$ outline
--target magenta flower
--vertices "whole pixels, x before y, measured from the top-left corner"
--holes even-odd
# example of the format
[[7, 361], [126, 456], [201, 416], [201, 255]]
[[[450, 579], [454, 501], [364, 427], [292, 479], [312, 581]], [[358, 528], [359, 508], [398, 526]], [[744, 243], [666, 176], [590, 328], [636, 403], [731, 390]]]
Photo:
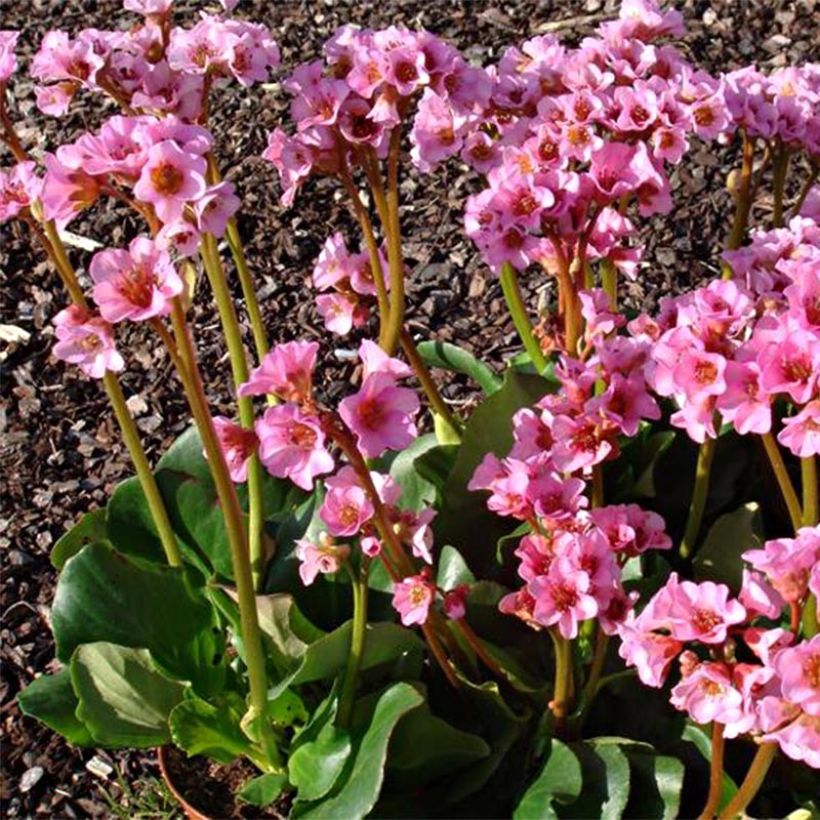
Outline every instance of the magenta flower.
[[528, 589], [535, 601], [533, 616], [536, 621], [544, 626], [557, 625], [562, 636], [567, 639], [574, 639], [578, 633], [578, 623], [596, 616], [599, 609], [598, 603], [591, 593], [592, 582], [589, 575], [578, 568], [577, 564], [567, 557], [560, 557], [552, 562], [547, 575], [537, 577], [528, 584]]
[[725, 377], [726, 390], [718, 396], [716, 407], [725, 421], [732, 423], [739, 434], [744, 435], [750, 433], [765, 434], [771, 430], [772, 418], [769, 396], [760, 388], [760, 370], [755, 361], [739, 362], [731, 360], [726, 362]]
[[443, 599], [443, 609], [446, 616], [451, 620], [460, 620], [464, 618], [466, 614], [466, 609], [467, 599], [470, 589], [469, 585], [465, 584], [461, 584], [446, 592]]
[[196, 216], [198, 229], [203, 233], [209, 233], [216, 237], [222, 237], [225, 232], [228, 220], [232, 218], [239, 209], [240, 201], [234, 192], [234, 186], [228, 182], [222, 182], [208, 188], [204, 194], [193, 204], [193, 209]]
[[701, 402], [711, 396], [718, 396], [725, 392], [726, 386], [724, 375], [726, 364], [725, 358], [721, 355], [704, 351], [690, 349], [684, 351], [673, 371], [673, 377], [677, 386], [684, 394], [687, 400], [694, 403]]
[[16, 70], [17, 65], [15, 53], [16, 44], [19, 37], [19, 32], [10, 30], [0, 30], [0, 85], [5, 84]]
[[40, 196], [42, 184], [40, 178], [36, 176], [36, 167], [34, 163], [26, 161], [15, 164], [8, 172], [0, 172], [0, 224], [16, 216], [22, 211], [30, 207], [32, 203]]
[[389, 371], [379, 371], [367, 375], [357, 393], [342, 400], [339, 407], [340, 416], [356, 437], [359, 448], [367, 458], [378, 458], [386, 449], [401, 450], [417, 437], [417, 430], [413, 418], [421, 406], [418, 397], [412, 389], [396, 386], [395, 378]]
[[160, 249], [153, 240], [146, 237], [136, 237], [130, 244], [128, 250], [110, 249], [98, 252], [91, 260], [89, 272], [94, 283], [93, 297], [105, 319], [111, 322], [118, 322], [126, 319], [137, 321], [167, 314], [170, 310], [170, 299], [182, 293], [183, 283], [175, 269], [167, 252]]
[[421, 574], [404, 578], [403, 580], [394, 584], [392, 604], [395, 610], [399, 613], [403, 626], [423, 625], [427, 620], [430, 607], [435, 599], [436, 589], [429, 576], [429, 570], [423, 570]]
[[784, 427], [777, 436], [778, 441], [786, 447], [795, 455], [801, 458], [806, 458], [820, 454], [820, 400], [814, 400], [805, 405], [800, 412], [783, 420]]
[[306, 403], [310, 401], [312, 390], [313, 371], [319, 346], [316, 342], [293, 341], [277, 345], [264, 357], [260, 366], [252, 370], [248, 381], [239, 387], [238, 396], [250, 396], [273, 394], [288, 402]]
[[743, 715], [743, 695], [735, 687], [726, 665], [722, 663], [701, 663], [693, 670], [686, 674], [672, 690], [670, 701], [676, 709], [687, 712], [695, 722], [706, 725], [714, 721], [724, 724], [729, 724], [739, 720]]
[[256, 432], [260, 443], [259, 456], [264, 466], [274, 477], [288, 478], [300, 488], [310, 491], [315, 477], [333, 471], [335, 461], [325, 447], [325, 434], [317, 417], [304, 412], [295, 404], [289, 403], [268, 408], [261, 419], [256, 422]]
[[158, 217], [164, 222], [170, 222], [180, 218], [186, 204], [202, 197], [208, 188], [205, 179], [208, 164], [201, 155], [182, 150], [174, 140], [166, 139], [152, 146], [137, 182], [134, 187], [134, 195], [139, 200], [153, 205]]
[[112, 328], [104, 319], [74, 304], [58, 313], [53, 320], [57, 340], [52, 351], [56, 358], [78, 366], [88, 376], [98, 379], [103, 377], [107, 371], [118, 372], [124, 368], [124, 360], [116, 350]]
[[257, 436], [254, 430], [245, 428], [222, 416], [214, 416], [213, 421], [219, 443], [226, 461], [231, 479], [236, 483], [243, 483], [247, 481], [248, 461], [255, 452], [259, 444]]
[[321, 518], [327, 526], [330, 534], [336, 536], [352, 536], [357, 534], [366, 522], [370, 520], [374, 513], [373, 505], [359, 481], [354, 469], [349, 465], [344, 467], [334, 476], [329, 477], [324, 481], [327, 491], [319, 513]]

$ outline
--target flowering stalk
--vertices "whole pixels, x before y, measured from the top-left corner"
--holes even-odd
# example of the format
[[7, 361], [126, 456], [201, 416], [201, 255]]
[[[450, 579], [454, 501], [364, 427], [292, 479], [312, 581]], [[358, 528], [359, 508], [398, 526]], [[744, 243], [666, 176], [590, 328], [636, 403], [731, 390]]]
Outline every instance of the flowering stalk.
[[[231, 363], [235, 389], [248, 380], [247, 362], [239, 324], [234, 305], [229, 292], [220, 260], [216, 239], [206, 232], [203, 236], [201, 253], [205, 269], [213, 291], [225, 337]], [[262, 473], [258, 454], [254, 453], [249, 457], [247, 478], [249, 517], [248, 527], [249, 549], [254, 589], [258, 589], [264, 567], [262, 536], [263, 521], [262, 498]], [[237, 400], [240, 422], [243, 428], [253, 431], [255, 419], [252, 398], [239, 396]]]
[[[749, 217], [752, 203], [751, 191], [755, 150], [755, 138], [744, 134], [743, 138], [741, 171], [737, 189], [735, 193], [736, 207], [734, 220], [731, 233], [727, 243], [727, 249], [732, 250], [739, 248], [742, 243]], [[725, 261], [722, 266], [722, 278], [727, 281], [733, 277], [732, 267]]]
[[542, 374], [547, 366], [547, 361], [533, 332], [533, 326], [527, 312], [524, 304], [515, 270], [510, 263], [505, 262], [501, 268], [500, 279], [503, 294], [518, 334], [537, 371]]
[[725, 743], [724, 734], [724, 725], [715, 720], [712, 725], [710, 775], [709, 789], [705, 806], [699, 816], [699, 820], [713, 820], [719, 807], [722, 792], [723, 778], [723, 767]]
[[693, 493], [684, 535], [680, 547], [680, 556], [684, 559], [690, 558], [700, 531], [708, 494], [710, 475], [717, 444], [717, 438], [707, 437], [699, 448]]
[[803, 515], [798, 497], [790, 478], [777, 443], [770, 432], [761, 436], [769, 460], [779, 485], [788, 510], [793, 528], [796, 532], [801, 526]]
[[606, 259], [601, 262], [600, 270], [602, 287], [609, 297], [612, 310], [617, 310], [617, 279], [618, 275], [617, 268], [611, 260]]
[[582, 691], [580, 699], [583, 708], [578, 722], [582, 723], [590, 708], [600, 686], [601, 678], [606, 658], [606, 654], [609, 643], [609, 637], [599, 627], [596, 637], [595, 647], [586, 682]]
[[818, 478], [815, 455], [810, 455], [801, 459], [801, 470], [803, 497], [803, 525], [809, 527], [815, 526], [818, 522]]
[[782, 227], [784, 223], [784, 201], [785, 185], [791, 156], [788, 148], [781, 144], [776, 151], [773, 163], [773, 227], [778, 228]]
[[555, 734], [560, 736], [564, 732], [573, 692], [572, 642], [563, 637], [557, 629], [550, 627], [549, 632], [553, 641], [555, 652], [555, 673], [553, 697], [549, 705], [554, 717], [553, 727]]
[[363, 655], [366, 635], [368, 600], [368, 579], [370, 559], [363, 555], [361, 566], [358, 573], [347, 565], [353, 592], [353, 617], [349, 655], [341, 692], [336, 720], [337, 725], [344, 729], [349, 727], [353, 707], [358, 675]]
[[762, 743], [758, 750], [747, 773], [746, 777], [735, 795], [719, 816], [722, 820], [736, 817], [742, 814], [756, 795], [776, 754], [778, 747], [776, 743]]
[[477, 635], [465, 618], [454, 621], [456, 628], [461, 634], [468, 646], [474, 651], [476, 655], [493, 674], [501, 681], [508, 680], [509, 676], [486, 649]]
[[246, 542], [241, 509], [235, 487], [230, 477], [224, 455], [217, 436], [206, 398], [187, 321], [179, 297], [172, 300], [171, 318], [174, 334], [173, 339], [160, 321], [153, 323], [165, 343], [184, 389], [210, 465], [225, 523], [237, 592], [242, 637], [249, 680], [250, 704], [247, 720], [258, 725], [260, 741], [267, 757], [273, 767], [279, 766], [280, 757], [267, 716], [267, 680], [262, 642], [257, 613], [253, 577]]
[[390, 316], [385, 330], [384, 349], [391, 356], [398, 346], [401, 329], [403, 325], [405, 301], [404, 292], [404, 270], [399, 210], [398, 170], [401, 142], [401, 129], [398, 125], [391, 134], [387, 163], [388, 167], [388, 180], [386, 197], [388, 216], [388, 223], [385, 227], [387, 236], [390, 277]]

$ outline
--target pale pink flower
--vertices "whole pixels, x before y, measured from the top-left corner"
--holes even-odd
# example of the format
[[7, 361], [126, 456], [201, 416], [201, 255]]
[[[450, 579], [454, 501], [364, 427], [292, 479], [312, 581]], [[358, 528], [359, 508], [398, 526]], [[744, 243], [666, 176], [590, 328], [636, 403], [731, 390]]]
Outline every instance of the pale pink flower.
[[779, 618], [785, 605], [783, 598], [766, 580], [761, 574], [744, 568], [739, 599], [741, 603], [746, 609], [750, 616], [761, 615], [773, 619]]
[[358, 327], [364, 324], [368, 315], [367, 308], [359, 303], [355, 298], [343, 293], [329, 293], [316, 296], [316, 306], [318, 314], [323, 320], [328, 331], [340, 336], [346, 336], [354, 327]]
[[813, 400], [807, 404], [796, 415], [788, 417], [783, 420], [784, 427], [777, 436], [777, 440], [786, 447], [795, 455], [801, 458], [805, 458], [820, 455], [820, 400]]
[[672, 662], [683, 649], [684, 643], [671, 637], [644, 629], [639, 616], [637, 620], [631, 617], [618, 627], [618, 633], [621, 639], [619, 654], [629, 665], [636, 668], [641, 682], [648, 686], [660, 688], [666, 680]]
[[388, 356], [379, 345], [369, 339], [363, 339], [359, 348], [358, 354], [363, 366], [363, 379], [367, 379], [372, 374], [379, 373], [388, 374], [396, 379], [411, 377], [413, 371], [409, 366], [397, 358]]
[[159, 248], [153, 240], [142, 236], [132, 240], [127, 251], [122, 249], [109, 249], [96, 253], [90, 263], [89, 272], [94, 284], [93, 297], [105, 319], [112, 322], [118, 322], [126, 319], [137, 321], [167, 314], [170, 310], [170, 300], [182, 292], [184, 284], [176, 271], [167, 252]]
[[174, 0], [123, 0], [123, 8], [145, 16], [164, 16], [169, 12]]
[[197, 223], [200, 232], [209, 233], [218, 238], [224, 235], [228, 221], [235, 215], [240, 206], [240, 201], [234, 191], [234, 186], [229, 182], [222, 182], [208, 188], [202, 196], [193, 203], [193, 208]]
[[124, 360], [116, 350], [112, 328], [104, 319], [77, 305], [72, 305], [57, 314], [53, 320], [57, 341], [52, 349], [56, 358], [78, 366], [88, 376], [98, 379], [103, 377], [107, 371], [118, 372], [124, 368]]
[[394, 583], [392, 605], [399, 614], [403, 626], [423, 625], [427, 620], [430, 608], [435, 598], [436, 590], [434, 584], [430, 581], [429, 571], [423, 570], [421, 574], [404, 578], [401, 582]]
[[45, 219], [53, 220], [61, 230], [83, 210], [96, 202], [100, 193], [100, 184], [98, 179], [86, 173], [82, 170], [68, 167], [62, 162], [58, 150], [58, 156], [45, 152], [44, 159], [46, 173], [42, 183], [41, 195]]
[[820, 339], [812, 332], [798, 328], [788, 329], [784, 327], [784, 338], [767, 345], [758, 357], [761, 374], [760, 382], [763, 389], [770, 393], [787, 393], [795, 403], [802, 404], [813, 398], [820, 369]]
[[387, 449], [399, 450], [407, 446], [417, 435], [417, 429], [413, 420], [420, 407], [419, 398], [413, 390], [396, 386], [395, 377], [388, 371], [379, 370], [367, 376], [358, 392], [342, 400], [339, 406], [339, 413], [348, 428], [355, 434], [359, 448], [367, 458], [377, 458]]
[[746, 551], [742, 555], [743, 559], [765, 574], [773, 586], [787, 603], [798, 603], [806, 593], [811, 570], [820, 558], [820, 527], [802, 527], [797, 533], [795, 538], [783, 538], [766, 541], [762, 549]]
[[16, 216], [23, 210], [28, 208], [40, 195], [42, 184], [40, 179], [36, 174], [36, 167], [34, 162], [25, 161], [16, 164], [7, 172], [0, 171], [0, 224]]
[[339, 571], [349, 556], [349, 547], [342, 545], [336, 545], [323, 533], [319, 538], [318, 544], [306, 539], [297, 539], [296, 544], [296, 555], [300, 562], [299, 571], [300, 577], [304, 585], [311, 585], [319, 574], [332, 574]]
[[152, 204], [159, 218], [164, 222], [174, 221], [180, 217], [186, 204], [202, 197], [208, 188], [205, 180], [207, 161], [198, 154], [182, 150], [175, 141], [169, 139], [159, 142], [151, 147], [139, 178], [134, 187], [134, 195], [140, 201]]
[[398, 536], [402, 542], [411, 548], [412, 554], [429, 564], [433, 563], [432, 553], [433, 539], [433, 533], [430, 525], [437, 512], [431, 508], [426, 508], [417, 513], [409, 510], [393, 511], [394, 527]]
[[325, 447], [325, 435], [318, 418], [302, 411], [297, 405], [289, 403], [268, 408], [261, 419], [256, 422], [256, 432], [260, 442], [259, 455], [264, 466], [275, 477], [288, 478], [301, 488], [310, 491], [315, 477], [333, 471], [335, 461]]
[[678, 387], [684, 394], [687, 400], [693, 402], [701, 402], [710, 396], [718, 396], [725, 392], [726, 386], [724, 375], [727, 360], [721, 355], [704, 351], [690, 349], [684, 351], [673, 371], [673, 377]]
[[733, 424], [738, 433], [745, 435], [749, 433], [765, 434], [771, 431], [772, 416], [769, 396], [760, 388], [760, 370], [755, 361], [741, 362], [727, 360], [724, 376], [727, 389], [718, 397], [716, 406], [724, 420]]
[[19, 32], [11, 30], [0, 30], [0, 85], [5, 84], [16, 70], [17, 64], [15, 54], [15, 50], [19, 36]]
[[216, 434], [228, 468], [231, 480], [236, 483], [242, 483], [247, 482], [248, 462], [258, 447], [258, 439], [254, 430], [245, 428], [222, 416], [214, 416], [213, 421]]
[[342, 468], [336, 475], [327, 478], [323, 481], [327, 489], [319, 514], [326, 525], [330, 534], [336, 536], [352, 536], [359, 532], [365, 523], [371, 519], [374, 513], [373, 505], [359, 481], [354, 469], [349, 465]]
[[820, 717], [820, 634], [791, 647], [784, 649], [775, 656], [774, 667], [779, 677], [783, 697], [790, 702], [799, 706], [803, 712], [814, 717]]
[[681, 680], [672, 690], [670, 702], [678, 710], [687, 712], [696, 723], [708, 724], [714, 721], [724, 724], [734, 723], [743, 716], [743, 695], [735, 687], [726, 664], [716, 663], [701, 663]]
[[312, 390], [313, 372], [319, 345], [315, 342], [294, 341], [277, 345], [264, 357], [260, 366], [252, 370], [248, 381], [239, 387], [238, 395], [243, 397], [269, 394], [273, 394], [286, 401], [302, 403], [310, 401]]

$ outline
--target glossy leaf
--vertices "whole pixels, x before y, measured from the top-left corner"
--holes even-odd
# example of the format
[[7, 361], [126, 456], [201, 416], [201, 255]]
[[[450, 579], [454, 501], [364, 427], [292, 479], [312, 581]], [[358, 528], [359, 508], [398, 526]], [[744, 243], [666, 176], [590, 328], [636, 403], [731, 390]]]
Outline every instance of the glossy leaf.
[[572, 748], [580, 761], [582, 769], [583, 788], [579, 797], [572, 805], [561, 811], [561, 817], [589, 818], [594, 817], [604, 820], [617, 820], [622, 817], [629, 798], [630, 786], [630, 772], [629, 763], [626, 756], [617, 743], [602, 739], [573, 744]]
[[164, 566], [140, 564], [122, 555], [103, 541], [89, 545], [67, 562], [59, 579], [52, 611], [52, 625], [59, 659], [68, 663], [78, 645], [99, 641], [148, 649], [158, 666], [171, 677], [190, 682], [199, 693], [206, 696], [222, 687], [225, 678], [224, 639], [215, 611], [200, 589], [193, 586], [186, 570]]
[[18, 696], [18, 703], [23, 714], [38, 720], [59, 734], [74, 746], [94, 746], [94, 741], [85, 724], [77, 718], [76, 712], [79, 702], [72, 686], [68, 668], [64, 668], [55, 674], [43, 675], [30, 683]]
[[434, 434], [426, 434], [416, 439], [404, 450], [398, 453], [392, 462], [389, 472], [391, 476], [401, 488], [402, 492], [398, 503], [402, 508], [417, 511], [426, 506], [432, 504], [436, 497], [436, 487], [417, 471], [415, 460], [439, 445]]
[[437, 585], [443, 590], [450, 590], [462, 584], [471, 584], [475, 582], [475, 578], [461, 554], [452, 546], [447, 545], [442, 548], [438, 561]]
[[262, 808], [268, 806], [278, 798], [288, 783], [287, 775], [276, 773], [267, 773], [251, 779], [244, 784], [237, 794], [238, 798], [247, 803]]
[[727, 514], [720, 516], [710, 528], [693, 561], [695, 578], [699, 581], [709, 580], [726, 584], [736, 593], [741, 589], [743, 561], [740, 555], [747, 550], [759, 548], [762, 544], [760, 535], [762, 528], [759, 506], [756, 502], [750, 502]]
[[502, 380], [486, 365], [466, 350], [451, 343], [438, 341], [428, 341], [418, 344], [418, 352], [427, 365], [437, 367], [467, 375], [475, 381], [488, 396], [498, 391], [502, 385]]
[[67, 560], [77, 553], [86, 545], [95, 541], [107, 539], [108, 535], [106, 524], [106, 509], [97, 509], [82, 516], [81, 520], [76, 524], [55, 543], [50, 556], [52, 565], [58, 569], [62, 569]]
[[642, 746], [634, 745], [624, 746], [622, 750], [626, 753], [630, 766], [631, 787], [627, 815], [645, 818], [660, 818], [670, 820], [678, 816], [684, 771], [683, 764], [675, 758], [656, 754]]
[[335, 785], [352, 751], [352, 743], [350, 732], [336, 726], [331, 718], [323, 725], [314, 739], [302, 745], [291, 754], [288, 763], [289, 780], [298, 790], [298, 798], [302, 801], [315, 801], [325, 796]]
[[97, 745], [108, 747], [146, 748], [164, 744], [171, 740], [167, 717], [182, 699], [185, 687], [162, 674], [155, 666], [148, 651], [104, 642], [79, 645], [72, 657], [70, 667], [71, 682], [79, 701], [77, 716], [87, 727]]
[[576, 800], [581, 793], [582, 785], [582, 771], [580, 763], [572, 749], [554, 737], [550, 743], [550, 748], [548, 756], [540, 771], [533, 782], [529, 787], [513, 813], [514, 820], [552, 820], [558, 816], [554, 803], [566, 805]]

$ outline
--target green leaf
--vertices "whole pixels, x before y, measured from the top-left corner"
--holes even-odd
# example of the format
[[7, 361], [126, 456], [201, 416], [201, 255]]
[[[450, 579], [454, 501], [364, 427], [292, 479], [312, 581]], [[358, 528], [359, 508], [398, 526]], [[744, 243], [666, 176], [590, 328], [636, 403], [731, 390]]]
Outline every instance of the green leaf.
[[506, 456], [513, 443], [512, 417], [517, 410], [533, 404], [547, 392], [549, 385], [545, 379], [511, 370], [507, 374], [502, 388], [484, 401], [474, 412], [467, 423], [455, 463], [448, 477], [442, 493], [442, 508], [434, 524], [437, 542], [452, 545], [465, 555], [472, 570], [478, 575], [487, 575], [496, 572], [495, 549], [497, 541], [511, 529], [508, 521], [490, 512], [486, 506], [487, 493], [472, 492], [466, 489], [476, 468], [488, 452], [501, 456]]
[[423, 696], [408, 683], [401, 682], [395, 684], [380, 695], [369, 724], [358, 742], [346, 769], [344, 779], [331, 795], [318, 803], [299, 807], [299, 811], [294, 810], [294, 817], [343, 819], [364, 818], [376, 804], [384, 777], [384, 771], [389, 741], [398, 722], [405, 714], [418, 707], [424, 702]]
[[398, 502], [402, 508], [416, 511], [433, 503], [436, 497], [436, 486], [420, 474], [415, 465], [416, 459], [439, 445], [434, 434], [426, 434], [416, 439], [404, 450], [398, 453], [391, 464], [389, 473], [403, 491]]
[[[159, 564], [165, 564], [166, 560], [157, 531], [138, 477], [131, 477], [119, 483], [115, 488], [106, 508], [106, 520], [108, 537], [115, 549], [124, 554]], [[186, 557], [190, 557], [190, 550], [186, 550]]]
[[553, 803], [567, 805], [576, 800], [581, 793], [582, 783], [582, 773], [581, 766], [574, 752], [562, 742], [554, 738], [551, 740], [549, 755], [537, 777], [527, 790], [513, 813], [514, 820], [550, 820], [559, 817]]
[[197, 755], [205, 755], [219, 763], [227, 764], [240, 756], [254, 757], [254, 750], [250, 742], [240, 728], [240, 723], [244, 712], [242, 699], [232, 703], [225, 697], [216, 703], [210, 703], [195, 696], [189, 696], [175, 707], [170, 714], [169, 723], [172, 740], [190, 756]]
[[708, 580], [725, 583], [736, 593], [741, 587], [743, 562], [740, 555], [747, 550], [759, 548], [761, 544], [762, 523], [758, 503], [750, 502], [727, 514], [720, 516], [709, 530], [693, 561], [695, 579], [699, 581]]
[[352, 743], [350, 732], [334, 725], [332, 715], [331, 719], [322, 726], [314, 740], [304, 743], [291, 754], [288, 763], [289, 780], [298, 790], [299, 801], [312, 801], [320, 799], [330, 792], [341, 774], [352, 750]]
[[[345, 668], [348, 660], [352, 621], [348, 621], [339, 628], [313, 642], [305, 651], [294, 670], [273, 687], [269, 697], [275, 697], [286, 688], [309, 682], [331, 678]], [[424, 645], [413, 631], [392, 623], [379, 622], [367, 624], [364, 651], [360, 665], [360, 672], [399, 658], [404, 655], [421, 652]]]
[[238, 792], [237, 797], [245, 802], [258, 807], [263, 808], [274, 802], [279, 796], [288, 783], [287, 775], [275, 773], [267, 773], [248, 780]]
[[502, 381], [488, 366], [464, 349], [448, 342], [427, 341], [418, 344], [418, 352], [427, 365], [438, 367], [467, 375], [475, 381], [488, 396], [498, 391], [501, 387]]
[[455, 462], [460, 445], [454, 444], [441, 444], [430, 448], [415, 458], [414, 465], [418, 475], [434, 486], [436, 491], [436, 498], [440, 499], [442, 490]]
[[68, 663], [77, 647], [83, 644], [100, 641], [148, 649], [158, 666], [171, 677], [190, 682], [199, 693], [205, 696], [222, 688], [225, 679], [224, 638], [215, 611], [199, 589], [192, 585], [187, 570], [165, 566], [139, 564], [117, 552], [104, 541], [88, 545], [67, 562], [59, 579], [52, 610], [52, 625], [59, 659]]
[[438, 562], [437, 585], [446, 591], [453, 589], [462, 584], [471, 584], [475, 582], [475, 578], [460, 553], [453, 547], [447, 545], [442, 548]]
[[170, 741], [168, 722], [169, 714], [182, 699], [185, 686], [166, 677], [154, 666], [149, 651], [102, 642], [80, 645], [73, 654], [70, 665], [71, 682], [79, 700], [77, 716], [87, 727], [95, 742], [104, 747], [146, 748], [164, 744]]
[[585, 818], [594, 817], [604, 820], [617, 820], [622, 816], [628, 802], [630, 787], [630, 771], [627, 757], [617, 744], [602, 739], [573, 744], [573, 750], [579, 758], [582, 767], [583, 789], [578, 799], [566, 809], [561, 811], [561, 817]]
[[416, 787], [453, 773], [489, 755], [491, 750], [485, 740], [474, 734], [458, 729], [431, 713], [428, 706], [425, 704], [404, 717], [399, 723], [390, 742], [390, 753], [387, 766], [392, 782]]
[[79, 522], [75, 525], [56, 542], [50, 556], [52, 565], [59, 570], [63, 567], [67, 560], [80, 551], [87, 544], [95, 541], [107, 539], [108, 535], [106, 524], [106, 509], [97, 509], [82, 516]]
[[656, 754], [642, 746], [625, 745], [621, 747], [626, 754], [630, 765], [631, 786], [630, 797], [626, 811], [627, 815], [645, 818], [661, 818], [668, 820], [678, 817], [684, 770], [683, 764], [675, 758]]
[[71, 684], [69, 670], [65, 668], [54, 674], [41, 676], [30, 683], [18, 696], [18, 703], [23, 714], [35, 718], [62, 736], [74, 746], [94, 746], [94, 741], [86, 726], [75, 716], [79, 702]]
[[[712, 752], [710, 735], [705, 728], [688, 720], [682, 735], [683, 740], [691, 742], [707, 762], [711, 765]], [[721, 799], [718, 807], [719, 811], [724, 808], [737, 792], [737, 787], [730, 775], [724, 769], [722, 776], [722, 788]]]

